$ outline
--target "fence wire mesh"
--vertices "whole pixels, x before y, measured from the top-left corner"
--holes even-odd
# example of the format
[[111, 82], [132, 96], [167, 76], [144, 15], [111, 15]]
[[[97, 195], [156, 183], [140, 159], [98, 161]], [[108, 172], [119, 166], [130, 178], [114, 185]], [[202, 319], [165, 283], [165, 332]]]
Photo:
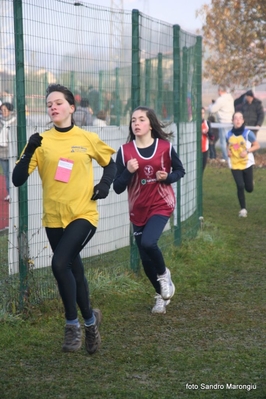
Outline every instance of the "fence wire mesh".
[[[200, 144], [201, 98], [201, 43], [200, 38], [183, 31], [178, 27], [151, 18], [136, 11], [115, 10], [83, 2], [52, 0], [2, 0], [2, 10], [0, 16], [0, 98], [2, 102], [9, 102], [15, 107], [12, 115], [16, 118], [13, 122], [8, 141], [8, 173], [4, 169], [4, 165], [1, 161], [0, 187], [0, 311], [16, 311], [29, 301], [34, 302], [57, 295], [57, 290], [50, 267], [52, 254], [42, 224], [42, 190], [38, 174], [34, 172], [21, 192], [11, 184], [11, 174], [16, 160], [27, 139], [35, 131], [41, 132], [49, 128], [50, 124], [45, 108], [45, 94], [48, 84], [56, 82], [69, 87], [74, 95], [78, 106], [82, 100], [88, 100], [92, 115], [91, 124], [83, 126], [86, 130], [98, 133], [100, 137], [116, 150], [126, 141], [130, 114], [136, 105], [147, 105], [154, 109], [161, 120], [169, 123], [169, 128], [175, 132], [174, 146], [177, 150], [186, 170], [186, 177], [176, 186], [177, 208], [161, 240], [162, 249], [171, 243], [179, 245], [182, 239], [195, 236], [198, 230], [202, 208], [201, 199], [201, 148]], [[137, 259], [134, 259], [134, 244], [131, 239], [126, 193], [118, 197], [112, 190], [105, 202], [99, 202], [100, 222], [95, 237], [81, 253], [86, 267], [106, 266], [136, 267]], [[101, 168], [95, 165], [95, 182], [101, 177]], [[104, 126], [99, 126], [99, 113], [104, 120]], [[27, 267], [21, 269], [21, 260]], [[11, 200], [5, 200], [8, 194]]]

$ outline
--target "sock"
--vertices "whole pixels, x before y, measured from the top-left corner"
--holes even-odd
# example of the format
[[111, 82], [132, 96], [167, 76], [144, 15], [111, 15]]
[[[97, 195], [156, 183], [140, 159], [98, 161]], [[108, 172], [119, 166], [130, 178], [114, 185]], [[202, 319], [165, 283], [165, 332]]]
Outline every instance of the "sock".
[[90, 319], [84, 319], [84, 322], [85, 326], [90, 326], [94, 324], [95, 324], [96, 319], [94, 315], [94, 312], [92, 316]]
[[80, 327], [80, 324], [77, 317], [76, 319], [72, 320], [66, 320], [66, 324], [69, 325], [74, 325], [78, 327]]

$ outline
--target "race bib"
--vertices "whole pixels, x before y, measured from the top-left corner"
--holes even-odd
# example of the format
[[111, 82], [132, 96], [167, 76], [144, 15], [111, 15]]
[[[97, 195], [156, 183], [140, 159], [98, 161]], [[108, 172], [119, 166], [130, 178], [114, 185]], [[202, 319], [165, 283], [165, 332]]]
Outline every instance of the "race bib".
[[74, 162], [73, 161], [68, 159], [60, 158], [58, 164], [55, 176], [55, 180], [67, 183], [69, 181], [70, 177]]

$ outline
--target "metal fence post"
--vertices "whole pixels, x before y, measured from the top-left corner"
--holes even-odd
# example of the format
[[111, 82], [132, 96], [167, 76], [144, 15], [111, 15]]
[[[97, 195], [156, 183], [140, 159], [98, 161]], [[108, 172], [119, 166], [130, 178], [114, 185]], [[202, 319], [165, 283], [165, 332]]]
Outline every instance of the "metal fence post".
[[[23, 26], [22, 4], [22, 0], [13, 0], [14, 26], [15, 57], [16, 71], [16, 93], [17, 115], [17, 147], [19, 155], [23, 149], [26, 142], [26, 127], [25, 104], [25, 81], [24, 58]], [[28, 263], [28, 203], [27, 184], [23, 184], [19, 189], [19, 230], [18, 237], [20, 288], [20, 308], [23, 308], [27, 291]]]
[[146, 105], [150, 104], [150, 100], [151, 84], [150, 85], [151, 79], [151, 61], [150, 59], [146, 59], [145, 62], [145, 105]]
[[182, 104], [181, 102], [182, 107], [181, 118], [183, 122], [187, 122], [189, 121], [188, 114], [187, 98], [188, 92], [188, 49], [185, 45], [183, 48], [182, 67], [182, 95], [181, 93], [182, 99]]
[[118, 126], [120, 125], [121, 111], [120, 101], [119, 90], [119, 84], [120, 68], [116, 67], [118, 68], [115, 68], [115, 99], [114, 110], [116, 118], [116, 125]]
[[70, 89], [72, 92], [73, 94], [75, 91], [75, 71], [71, 71], [70, 74]]
[[[198, 146], [197, 159], [197, 177], [198, 185], [197, 194], [198, 192], [197, 204], [198, 216], [201, 217], [203, 213], [202, 200], [202, 161], [201, 138], [201, 122], [202, 116], [201, 118], [202, 98], [202, 37], [197, 35], [196, 48], [196, 72], [197, 102], [198, 106], [197, 113], [197, 142]], [[200, 225], [200, 220], [198, 219], [199, 227]]]
[[[173, 110], [174, 122], [177, 128], [177, 135], [176, 139], [177, 145], [177, 153], [179, 153], [179, 127], [181, 111], [181, 105], [180, 74], [180, 25], [174, 25], [173, 28]], [[182, 240], [182, 236], [180, 214], [180, 198], [181, 194], [180, 189], [180, 182], [178, 182], [176, 192], [177, 201], [176, 210], [176, 222], [174, 228], [174, 242], [176, 245], [180, 245]]]
[[[139, 50], [140, 46], [139, 27], [139, 11], [134, 9], [132, 11], [132, 65], [131, 88], [131, 109], [133, 110], [140, 105], [140, 57]], [[131, 269], [136, 273], [139, 269], [139, 258], [137, 246], [134, 239], [133, 234], [132, 228], [130, 228], [130, 263]]]
[[163, 84], [162, 61], [163, 57], [162, 53], [158, 53], [158, 64], [157, 71], [158, 87], [158, 91], [157, 108], [157, 112], [160, 118], [162, 117], [162, 110], [163, 98], [162, 100], [163, 92]]
[[140, 105], [140, 56], [139, 51], [140, 47], [139, 28], [139, 11], [134, 9], [132, 11], [132, 65], [131, 88], [131, 109], [133, 110]]
[[100, 70], [99, 73], [99, 106], [100, 110], [103, 110], [104, 108], [104, 103], [103, 86], [103, 81], [104, 71]]

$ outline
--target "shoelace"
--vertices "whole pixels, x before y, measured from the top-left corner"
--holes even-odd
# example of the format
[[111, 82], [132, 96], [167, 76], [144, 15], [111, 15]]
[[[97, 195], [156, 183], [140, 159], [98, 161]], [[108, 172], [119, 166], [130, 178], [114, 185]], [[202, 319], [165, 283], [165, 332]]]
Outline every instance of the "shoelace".
[[75, 327], [74, 329], [71, 325], [71, 327], [66, 327], [65, 332], [65, 343], [68, 345], [74, 342], [73, 341], [73, 340], [78, 338], [78, 331]]
[[159, 299], [157, 299], [156, 303], [155, 308], [160, 308], [165, 307], [165, 303], [163, 299], [161, 298]]
[[90, 343], [94, 343], [95, 341], [96, 340], [97, 340], [99, 335], [97, 326], [96, 324], [91, 326], [86, 327], [86, 337]]
[[161, 283], [163, 289], [168, 289], [169, 284], [168, 280], [168, 276], [161, 276], [157, 278], [157, 281], [161, 282]]

